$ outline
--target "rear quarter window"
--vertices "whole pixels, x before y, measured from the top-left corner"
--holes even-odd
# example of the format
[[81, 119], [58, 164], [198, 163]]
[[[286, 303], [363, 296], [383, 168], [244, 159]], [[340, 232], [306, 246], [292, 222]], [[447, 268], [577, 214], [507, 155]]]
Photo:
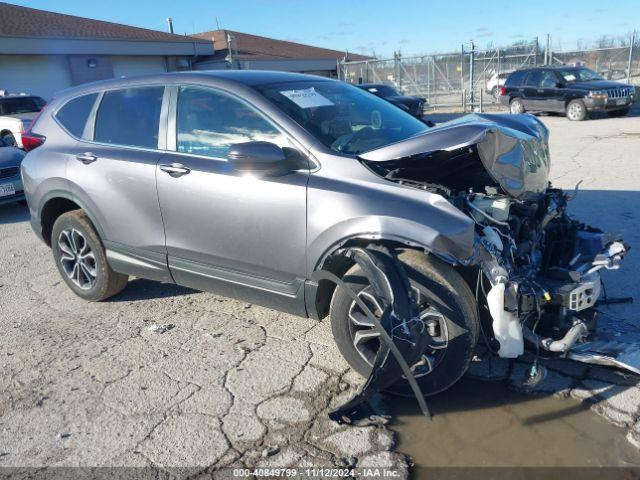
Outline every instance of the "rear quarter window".
[[505, 83], [505, 86], [509, 87], [510, 86], [518, 86], [522, 84], [523, 80], [526, 75], [528, 71], [526, 70], [519, 70], [521, 71], [516, 71], [510, 74]]
[[60, 108], [55, 115], [58, 120], [67, 131], [76, 137], [83, 138], [83, 134], [89, 115], [97, 97], [98, 93], [94, 93], [75, 98], [69, 101]]

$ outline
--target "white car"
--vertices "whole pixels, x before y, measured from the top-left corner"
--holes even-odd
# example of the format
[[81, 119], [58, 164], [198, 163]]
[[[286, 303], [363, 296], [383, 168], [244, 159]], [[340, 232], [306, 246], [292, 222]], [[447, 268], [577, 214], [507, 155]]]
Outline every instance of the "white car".
[[33, 119], [40, 111], [46, 103], [41, 97], [29, 95], [17, 94], [11, 94], [7, 95], [0, 95], [0, 138], [9, 144], [23, 149], [22, 138], [22, 133], [27, 131]]
[[507, 78], [513, 71], [505, 71], [498, 73], [494, 73], [486, 83], [485, 91], [490, 94], [497, 99], [500, 91], [500, 87], [504, 85]]

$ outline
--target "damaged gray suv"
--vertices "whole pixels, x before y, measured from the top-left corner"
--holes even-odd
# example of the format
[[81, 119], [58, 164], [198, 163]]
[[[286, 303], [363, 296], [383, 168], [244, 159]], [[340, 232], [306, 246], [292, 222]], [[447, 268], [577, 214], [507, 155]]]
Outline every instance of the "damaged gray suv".
[[[336, 343], [349, 364], [364, 376], [370, 373], [381, 344], [380, 333], [363, 306], [380, 318], [385, 308], [372, 287], [369, 277], [345, 250], [386, 247], [407, 274], [427, 340], [411, 368], [425, 394], [435, 394], [453, 385], [468, 368], [481, 330], [501, 357], [521, 356], [526, 342], [536, 348], [564, 354], [587, 337], [595, 322], [594, 306], [600, 294], [599, 269], [616, 269], [627, 248], [620, 240], [566, 216], [567, 194], [549, 186], [548, 132], [541, 122], [530, 115], [472, 115], [432, 128], [385, 101], [348, 84], [312, 76], [270, 72], [228, 71], [167, 74], [94, 83], [63, 92], [48, 104], [26, 135], [30, 150], [21, 166], [33, 229], [52, 250], [56, 266], [68, 287], [85, 300], [100, 301], [119, 293], [133, 276], [187, 286], [249, 301], [292, 314], [319, 319], [329, 315]], [[313, 277], [318, 270], [325, 270], [344, 280], [341, 286]], [[360, 302], [348, 294], [352, 288]]]

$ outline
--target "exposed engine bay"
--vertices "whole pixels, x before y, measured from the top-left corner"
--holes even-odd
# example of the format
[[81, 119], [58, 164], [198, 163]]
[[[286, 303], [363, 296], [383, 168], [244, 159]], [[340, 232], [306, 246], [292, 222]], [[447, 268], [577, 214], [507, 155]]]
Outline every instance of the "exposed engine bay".
[[567, 213], [567, 204], [578, 192], [567, 193], [551, 186], [548, 180], [549, 170], [548, 131], [538, 119], [529, 115], [469, 115], [410, 139], [361, 155], [360, 160], [370, 169], [384, 179], [439, 195], [470, 217], [475, 223], [473, 254], [467, 258], [446, 259], [465, 267], [477, 268], [478, 273], [475, 288], [480, 308], [489, 314], [497, 352], [501, 357], [514, 358], [524, 354], [525, 339], [537, 349], [564, 354], [587, 339], [588, 334], [595, 330], [597, 313], [595, 307], [601, 295], [600, 269], [617, 269], [629, 247], [619, 238], [570, 217]]

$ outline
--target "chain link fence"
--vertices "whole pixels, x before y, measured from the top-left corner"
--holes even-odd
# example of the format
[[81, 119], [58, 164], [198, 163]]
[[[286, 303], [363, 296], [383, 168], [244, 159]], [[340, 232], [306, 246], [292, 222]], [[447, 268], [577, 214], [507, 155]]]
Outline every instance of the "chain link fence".
[[427, 100], [428, 108], [443, 109], [481, 110], [498, 102], [499, 91], [507, 76], [514, 70], [534, 66], [564, 64], [589, 67], [608, 79], [640, 85], [640, 47], [633, 37], [627, 46], [587, 49], [568, 52], [552, 52], [550, 36], [546, 36], [546, 45], [541, 46], [538, 38], [505, 48], [477, 49], [473, 43], [464, 46], [457, 52], [406, 57], [396, 54], [390, 59], [344, 62], [338, 64], [338, 77], [343, 81], [354, 84], [369, 83], [381, 83], [393, 86], [402, 94], [421, 96]]

